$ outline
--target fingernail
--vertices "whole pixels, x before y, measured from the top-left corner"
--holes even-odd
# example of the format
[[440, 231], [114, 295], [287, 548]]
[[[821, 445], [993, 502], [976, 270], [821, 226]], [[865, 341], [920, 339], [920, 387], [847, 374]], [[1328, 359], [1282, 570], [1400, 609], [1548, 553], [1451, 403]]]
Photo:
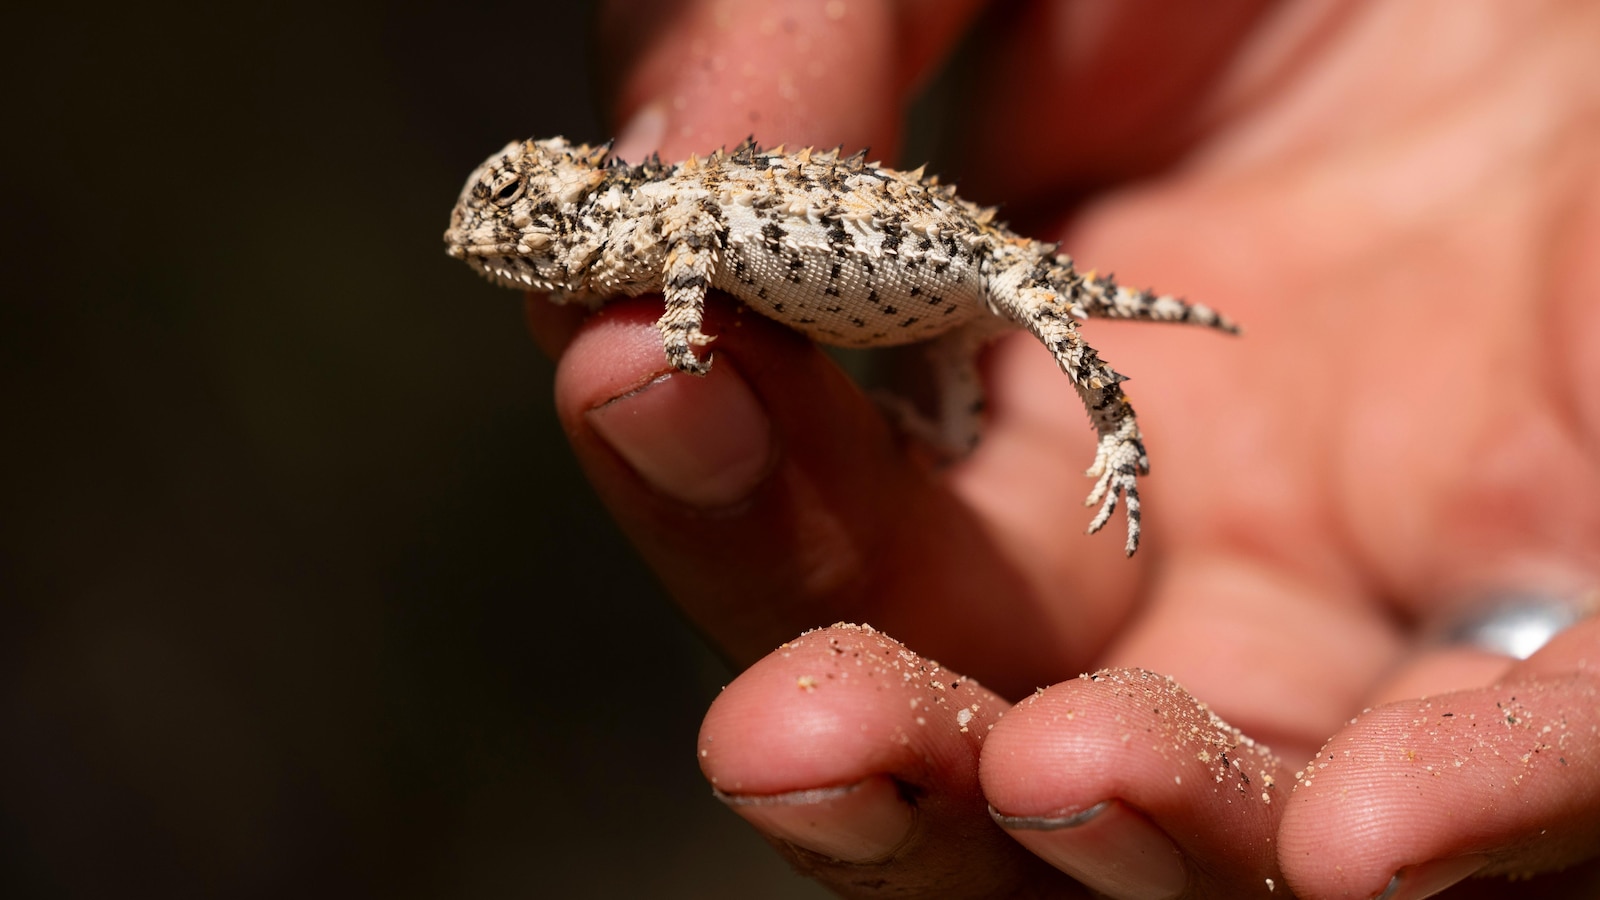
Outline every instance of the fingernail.
[[1117, 800], [1104, 801], [1077, 814], [1061, 817], [1025, 817], [1004, 815], [990, 808], [992, 818], [1024, 847], [1093, 890], [1119, 900], [1169, 900], [1181, 894], [1188, 882], [1180, 853], [1169, 838], [1144, 816]]
[[690, 505], [702, 508], [726, 507], [745, 499], [766, 476], [774, 452], [770, 420], [748, 385], [724, 358], [717, 360], [705, 378], [671, 373], [588, 411], [587, 418], [594, 430], [657, 492]]
[[910, 836], [916, 812], [902, 797], [893, 780], [885, 776], [873, 776], [853, 785], [766, 796], [731, 795], [717, 791], [715, 796], [763, 833], [833, 860], [859, 864], [882, 862], [890, 858]]
[[660, 147], [665, 138], [668, 122], [664, 105], [657, 100], [642, 107], [620, 128], [611, 151], [615, 157], [631, 164], [638, 164]]
[[1466, 856], [1432, 861], [1402, 868], [1393, 876], [1385, 890], [1377, 896], [1374, 900], [1421, 900], [1434, 895], [1460, 882], [1483, 868], [1489, 862], [1486, 856]]

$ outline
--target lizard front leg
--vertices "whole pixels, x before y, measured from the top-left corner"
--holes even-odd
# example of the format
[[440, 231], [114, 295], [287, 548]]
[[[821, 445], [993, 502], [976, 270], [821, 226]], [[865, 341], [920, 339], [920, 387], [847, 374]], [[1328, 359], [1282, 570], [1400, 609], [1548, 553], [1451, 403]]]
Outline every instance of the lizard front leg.
[[1076, 331], [1072, 298], [1057, 291], [1040, 276], [1039, 268], [1030, 261], [1003, 269], [985, 282], [989, 301], [994, 310], [1029, 331], [1050, 350], [1063, 372], [1069, 376], [1099, 435], [1096, 458], [1086, 474], [1097, 479], [1085, 505], [1102, 504], [1088, 527], [1089, 534], [1099, 531], [1109, 520], [1121, 499], [1126, 510], [1127, 528], [1126, 553], [1131, 556], [1138, 548], [1141, 530], [1137, 477], [1149, 473], [1149, 464], [1133, 409], [1119, 385], [1124, 378], [1106, 365]]
[[701, 331], [704, 320], [704, 300], [716, 266], [716, 244], [691, 235], [688, 239], [675, 241], [668, 251], [662, 277], [665, 309], [655, 325], [662, 336], [664, 353], [673, 368], [701, 377], [710, 371], [710, 359], [700, 360], [693, 349], [710, 343], [713, 338]]

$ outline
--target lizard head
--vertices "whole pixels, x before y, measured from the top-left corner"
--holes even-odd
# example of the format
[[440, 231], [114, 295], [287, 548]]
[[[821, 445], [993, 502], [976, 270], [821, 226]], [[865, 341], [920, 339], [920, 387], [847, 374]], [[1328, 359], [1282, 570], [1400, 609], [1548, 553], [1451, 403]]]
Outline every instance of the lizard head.
[[539, 141], [513, 142], [484, 162], [468, 178], [452, 214], [450, 226], [444, 236], [450, 256], [465, 261], [494, 282], [513, 288], [550, 291], [577, 289], [598, 248], [597, 237], [582, 225], [581, 206], [607, 176], [603, 161], [609, 148], [571, 144], [560, 137]]

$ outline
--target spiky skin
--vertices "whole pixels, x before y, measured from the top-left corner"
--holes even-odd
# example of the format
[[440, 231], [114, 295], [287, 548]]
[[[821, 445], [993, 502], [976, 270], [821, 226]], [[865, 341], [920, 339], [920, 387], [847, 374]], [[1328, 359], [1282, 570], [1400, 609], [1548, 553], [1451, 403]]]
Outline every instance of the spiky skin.
[[1087, 505], [1101, 504], [1088, 529], [1091, 534], [1106, 524], [1122, 497], [1128, 524], [1126, 551], [1131, 556], [1141, 537], [1137, 476], [1148, 473], [1148, 461], [1134, 413], [1114, 372], [1078, 334], [1076, 319], [1092, 317], [1187, 322], [1236, 333], [1236, 326], [1204, 306], [1117, 286], [1111, 278], [1079, 274], [1057, 245], [1021, 237], [993, 219], [996, 211], [969, 203], [919, 170], [904, 173], [831, 151], [762, 149], [749, 139], [734, 150], [667, 166], [654, 157], [635, 167], [607, 157], [608, 149], [554, 139], [509, 143], [468, 178], [445, 236], [449, 253], [499, 284], [598, 306], [609, 298], [661, 291], [666, 307], [657, 324], [671, 366], [701, 376], [711, 365], [694, 351], [713, 339], [701, 330], [706, 289], [726, 290], [752, 308], [825, 344], [872, 348], [931, 340], [939, 381], [940, 423], [927, 435], [946, 452], [967, 453], [976, 443], [983, 394], [974, 362], [981, 345], [1005, 330], [1021, 327], [1044, 344], [1073, 383], [1100, 437]]

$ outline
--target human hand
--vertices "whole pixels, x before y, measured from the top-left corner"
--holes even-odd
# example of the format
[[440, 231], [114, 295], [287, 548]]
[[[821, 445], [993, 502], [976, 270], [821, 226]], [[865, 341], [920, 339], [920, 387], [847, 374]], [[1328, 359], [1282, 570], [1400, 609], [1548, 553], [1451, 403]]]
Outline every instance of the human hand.
[[[975, 76], [964, 196], [1036, 203], [1006, 210], [1089, 265], [1207, 302], [1246, 325], [1242, 341], [1147, 325], [1090, 322], [1085, 334], [1131, 382], [1155, 471], [1144, 483], [1146, 545], [1128, 562], [1114, 540], [1083, 537], [1082, 466], [1093, 446], [1065, 379], [1028, 339], [1003, 341], [989, 356], [992, 422], [975, 456], [943, 473], [916, 464], [856, 388], [813, 346], [759, 317], [713, 308], [716, 362], [706, 379], [666, 377], [650, 301], [619, 302], [578, 331], [564, 311], [530, 303], [535, 334], [562, 357], [556, 390], [564, 424], [599, 493], [690, 616], [740, 666], [759, 661], [717, 700], [702, 731], [701, 763], [724, 797], [809, 872], [843, 894], [898, 890], [937, 896], [1070, 893], [1066, 870], [1116, 896], [1251, 896], [1375, 896], [1403, 869], [1399, 897], [1472, 871], [1540, 873], [1588, 858], [1600, 844], [1600, 705], [1596, 701], [1597, 620], [1577, 624], [1526, 662], [1426, 642], [1426, 625], [1489, 592], [1520, 589], [1582, 598], [1600, 573], [1600, 292], [1600, 173], [1591, 56], [1600, 21], [1578, 2], [1527, 9], [1299, 4], [1041, 4], [992, 30]], [[623, 159], [658, 147], [670, 159], [756, 135], [765, 143], [870, 145], [891, 161], [904, 99], [963, 27], [974, 3], [705, 4], [611, 6]], [[835, 620], [867, 621], [989, 686], [935, 668], [876, 632], [824, 630], [765, 654], [802, 629]], [[1195, 698], [1277, 753], [1269, 756], [1212, 719]], [[1042, 828], [1107, 801], [1100, 814], [1076, 828]], [[1585, 869], [1545, 883], [1583, 897]], [[1107, 666], [1099, 679], [1060, 679]]]

